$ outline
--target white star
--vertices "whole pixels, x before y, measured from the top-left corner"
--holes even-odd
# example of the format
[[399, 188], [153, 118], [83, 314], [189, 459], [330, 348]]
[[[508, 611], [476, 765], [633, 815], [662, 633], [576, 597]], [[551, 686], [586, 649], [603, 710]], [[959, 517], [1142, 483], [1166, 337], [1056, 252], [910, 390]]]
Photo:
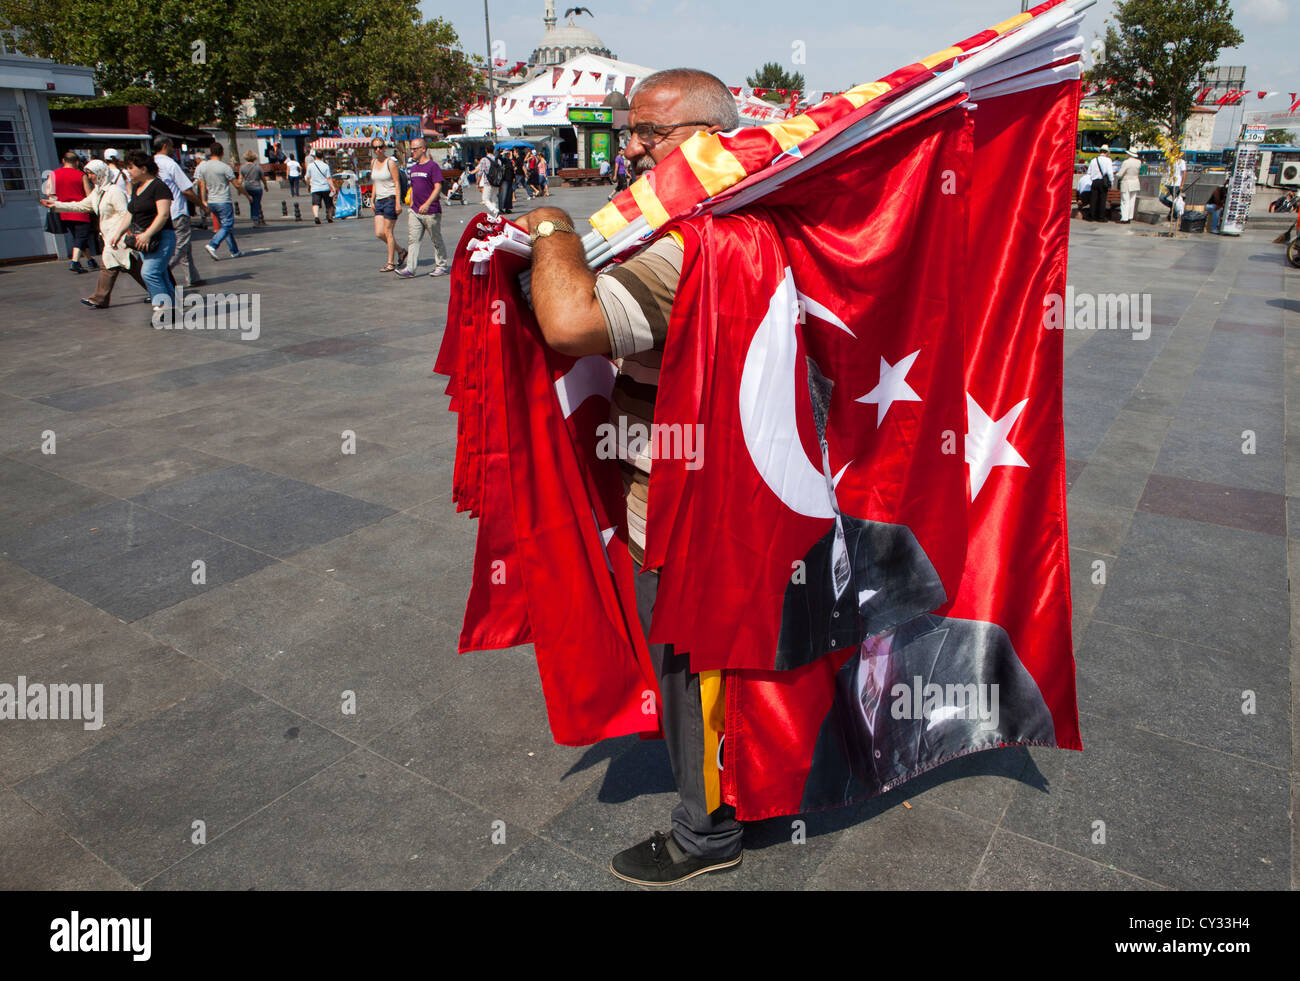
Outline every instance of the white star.
[[921, 397], [906, 383], [906, 376], [919, 354], [919, 350], [907, 356], [895, 365], [891, 366], [882, 356], [880, 360], [880, 380], [876, 387], [868, 394], [856, 399], [857, 402], [877, 404], [877, 428], [881, 425], [892, 404], [897, 401], [922, 401]]
[[602, 547], [604, 556], [608, 570], [612, 572], [612, 564], [609, 557], [608, 550], [608, 546], [615, 534], [616, 529], [613, 527], [606, 529], [600, 527], [600, 523], [593, 508], [591, 510], [592, 516], [600, 535], [602, 542]]
[[971, 496], [972, 501], [977, 497], [992, 469], [997, 466], [1029, 467], [1029, 465], [1007, 439], [1008, 434], [1027, 404], [1028, 398], [1022, 401], [995, 422], [967, 392], [968, 428], [965, 443], [965, 460], [970, 466]]

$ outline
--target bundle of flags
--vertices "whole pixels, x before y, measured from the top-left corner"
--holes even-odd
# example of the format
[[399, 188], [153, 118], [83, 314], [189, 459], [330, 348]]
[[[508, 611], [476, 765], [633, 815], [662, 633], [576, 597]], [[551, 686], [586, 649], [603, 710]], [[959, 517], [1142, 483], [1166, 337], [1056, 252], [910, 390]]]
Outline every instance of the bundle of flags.
[[[1044, 315], [1064, 293], [1082, 42], [1074, 33], [1087, 0], [1053, 1], [785, 122], [731, 133], [697, 134], [593, 217], [587, 252], [594, 267], [627, 256], [672, 229], [685, 250], [654, 408], [654, 429], [678, 439], [653, 439], [644, 566], [660, 571], [660, 587], [648, 633], [638, 622], [620, 468], [599, 451], [615, 369], [607, 357], [567, 358], [546, 346], [527, 300], [528, 240], [510, 223], [479, 218], [456, 249], [448, 326], [438, 360], [459, 419], [455, 499], [480, 522], [461, 652], [534, 643], [554, 738], [567, 744], [659, 729], [656, 685], [646, 643], [672, 643], [701, 675], [710, 803], [732, 803], [741, 821], [835, 806], [881, 792], [955, 757], [1004, 745], [1080, 747], [1071, 645], [1062, 418], [1062, 335]], [[690, 432], [696, 453], [677, 452]]]

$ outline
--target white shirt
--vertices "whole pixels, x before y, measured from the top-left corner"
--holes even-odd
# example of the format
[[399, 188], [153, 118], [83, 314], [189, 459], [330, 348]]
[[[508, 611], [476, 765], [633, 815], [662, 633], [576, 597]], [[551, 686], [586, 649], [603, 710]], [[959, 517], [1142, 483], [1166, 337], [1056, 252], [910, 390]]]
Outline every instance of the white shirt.
[[309, 186], [311, 192], [327, 192], [331, 189], [329, 181], [330, 169], [328, 165], [317, 157], [308, 165], [307, 172], [310, 181]]
[[1081, 175], [1077, 184], [1077, 193], [1083, 193], [1089, 192], [1093, 179], [1089, 172]]
[[1109, 157], [1105, 154], [1101, 154], [1090, 163], [1087, 174], [1093, 181], [1104, 178], [1113, 182], [1113, 164]]
[[301, 167], [296, 159], [291, 159], [286, 162], [287, 176], [291, 178], [297, 178], [301, 176]]
[[173, 222], [188, 214], [183, 192], [192, 188], [194, 184], [186, 175], [178, 163], [170, 156], [160, 153], [154, 157], [159, 169], [159, 177], [172, 194], [171, 215]]
[[1178, 188], [1182, 186], [1187, 165], [1185, 158], [1179, 158], [1175, 164], [1174, 171], [1174, 186]]

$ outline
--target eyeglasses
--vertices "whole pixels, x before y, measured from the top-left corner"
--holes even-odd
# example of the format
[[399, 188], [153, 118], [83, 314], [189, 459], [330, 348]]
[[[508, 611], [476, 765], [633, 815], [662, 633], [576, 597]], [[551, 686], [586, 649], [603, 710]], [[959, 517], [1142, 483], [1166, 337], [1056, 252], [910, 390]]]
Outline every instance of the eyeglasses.
[[384, 149], [384, 144], [380, 143], [381, 144], [372, 144], [370, 149], [375, 149], [380, 150]]
[[714, 124], [703, 121], [694, 121], [675, 124], [664, 124], [642, 123], [630, 128], [632, 135], [644, 146], [648, 148], [670, 135], [675, 129], [691, 126], [710, 126]]

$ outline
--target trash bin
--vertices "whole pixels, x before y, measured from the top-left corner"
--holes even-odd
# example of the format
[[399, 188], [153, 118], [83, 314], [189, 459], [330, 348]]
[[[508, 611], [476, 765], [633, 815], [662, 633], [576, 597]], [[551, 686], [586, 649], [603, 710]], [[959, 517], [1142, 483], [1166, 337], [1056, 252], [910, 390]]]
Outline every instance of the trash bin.
[[1205, 212], [1185, 211], [1180, 224], [1180, 231], [1192, 233], [1204, 233], [1206, 228], [1206, 216]]

